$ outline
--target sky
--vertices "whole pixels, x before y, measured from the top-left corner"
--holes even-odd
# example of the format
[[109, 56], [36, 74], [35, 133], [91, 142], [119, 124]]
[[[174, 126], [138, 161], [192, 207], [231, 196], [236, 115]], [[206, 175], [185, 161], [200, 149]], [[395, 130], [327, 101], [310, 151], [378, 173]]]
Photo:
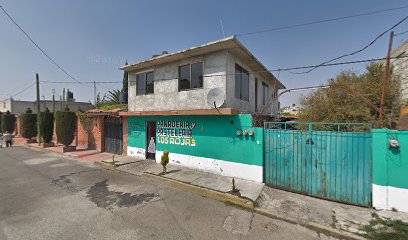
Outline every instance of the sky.
[[[259, 34], [238, 36], [240, 34], [289, 25], [356, 14], [408, 5], [408, 0], [311, 0], [307, 1], [281, 0], [257, 1], [225, 0], [208, 0], [204, 1], [186, 0], [161, 1], [113, 0], [84, 1], [76, 0], [65, 1], [61, 0], [0, 0], [1, 4], [21, 27], [36, 41], [39, 46], [63, 68], [80, 81], [86, 82], [101, 81], [122, 81], [123, 72], [118, 68], [126, 62], [132, 63], [150, 58], [154, 54], [164, 51], [172, 52], [199, 45], [228, 36], [237, 35], [239, 40], [269, 69], [314, 65], [360, 48], [372, 41], [375, 37], [408, 15], [408, 8], [379, 14]], [[39, 73], [41, 81], [73, 82], [60, 84], [41, 83], [40, 92], [41, 98], [52, 99], [53, 88], [58, 97], [64, 87], [72, 90], [77, 101], [94, 101], [93, 84], [81, 85], [73, 81], [47, 59], [0, 10], [0, 100], [11, 96], [15, 99], [28, 100], [35, 100], [35, 87], [30, 88], [18, 95], [14, 95], [35, 82], [35, 73]], [[319, 68], [308, 74], [298, 75], [286, 72], [274, 72], [275, 76], [288, 88], [294, 88], [321, 85], [344, 69], [363, 73], [366, 63]], [[362, 53], [340, 60], [345, 61], [385, 57], [388, 45], [388, 34]], [[282, 107], [299, 103], [299, 99], [310, 92], [285, 93], [280, 100]], [[121, 89], [121, 83], [115, 84], [97, 84], [97, 89], [102, 95], [111, 89]], [[408, 39], [408, 33], [395, 37], [394, 48]], [[398, 32], [408, 31], [408, 19], [394, 30]]]

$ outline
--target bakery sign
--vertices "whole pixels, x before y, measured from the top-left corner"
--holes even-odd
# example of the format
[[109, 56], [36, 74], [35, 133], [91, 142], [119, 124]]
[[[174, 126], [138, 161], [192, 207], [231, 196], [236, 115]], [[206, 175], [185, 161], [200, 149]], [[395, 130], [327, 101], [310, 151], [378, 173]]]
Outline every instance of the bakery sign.
[[157, 131], [156, 136], [158, 143], [165, 144], [177, 145], [186, 146], [196, 146], [196, 142], [192, 135], [192, 131], [196, 126], [196, 122], [182, 121], [157, 121]]

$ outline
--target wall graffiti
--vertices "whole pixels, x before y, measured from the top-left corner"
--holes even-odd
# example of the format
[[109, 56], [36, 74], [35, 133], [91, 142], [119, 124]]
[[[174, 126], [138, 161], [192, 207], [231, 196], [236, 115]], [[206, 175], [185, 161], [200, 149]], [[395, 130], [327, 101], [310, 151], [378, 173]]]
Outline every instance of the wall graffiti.
[[142, 136], [142, 133], [144, 136], [144, 129], [142, 125], [139, 121], [129, 121], [128, 124], [128, 131], [129, 135], [135, 138], [138, 138]]
[[165, 144], [169, 144], [185, 146], [196, 146], [196, 141], [192, 135], [192, 131], [196, 126], [196, 122], [182, 121], [157, 121], [157, 131], [156, 135], [158, 143]]

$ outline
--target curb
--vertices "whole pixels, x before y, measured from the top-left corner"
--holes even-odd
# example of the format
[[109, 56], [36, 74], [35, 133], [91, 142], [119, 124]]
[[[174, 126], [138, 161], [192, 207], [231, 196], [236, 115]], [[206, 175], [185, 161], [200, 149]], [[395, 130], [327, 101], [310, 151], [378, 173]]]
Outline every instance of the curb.
[[254, 206], [253, 202], [243, 198], [233, 195], [202, 187], [193, 185], [179, 181], [149, 173], [144, 172], [144, 176], [152, 177], [158, 179], [163, 180], [169, 185], [177, 188], [183, 190], [200, 195], [206, 197], [216, 200], [240, 206], [252, 210]]
[[81, 155], [70, 154], [68, 151], [67, 153], [63, 154], [73, 158], [77, 159], [86, 157], [98, 154], [99, 153], [101, 152], [88, 153]]
[[[150, 173], [144, 172], [143, 176], [154, 178], [163, 181], [168, 185], [182, 190], [223, 202], [239, 206], [264, 216], [275, 219], [302, 226], [317, 232], [325, 234], [336, 238], [350, 240], [361, 240], [366, 238], [340, 230], [320, 224], [311, 222], [309, 223], [300, 223], [295, 219], [286, 217], [268, 212], [268, 210], [263, 208], [255, 207], [254, 202], [237, 196], [207, 188], [190, 184], [162, 176], [160, 176]], [[119, 170], [113, 164], [101, 162], [94, 162], [93, 165], [109, 170], [134, 175], [134, 174]], [[18, 145], [34, 150], [50, 152], [62, 155], [61, 156], [70, 158], [76, 160], [76, 158], [60, 153], [48, 150], [45, 148], [36, 147], [28, 145]]]
[[112, 164], [108, 163], [100, 162], [94, 162], [93, 164], [96, 166], [98, 166], [105, 169], [109, 170], [118, 171], [118, 172], [120, 171], [116, 170], [116, 166]]
[[304, 223], [299, 223], [296, 219], [282, 216], [281, 215], [273, 214], [267, 211], [267, 209], [256, 207], [255, 206], [254, 211], [255, 212], [264, 216], [283, 221], [293, 224], [297, 224], [317, 232], [320, 233], [331, 236], [336, 238], [350, 240], [360, 240], [365, 239], [365, 238], [352, 234], [348, 232], [332, 228], [321, 224], [315, 223], [312, 222], [303, 224]]
[[[352, 240], [361, 240], [365, 238], [350, 233], [348, 232], [336, 229], [320, 224], [311, 222], [304, 224], [300, 223], [295, 219], [282, 216], [274, 214], [268, 212], [267, 209], [256, 207], [252, 201], [233, 195], [226, 193], [207, 188], [189, 184], [162, 176], [160, 176], [150, 173], [145, 172], [143, 175], [164, 181], [167, 185], [186, 191], [199, 195], [223, 202], [239, 206], [267, 217], [287, 222], [292, 224], [296, 224], [326, 235], [341, 239]], [[113, 165], [104, 163], [102, 167], [111, 170], [115, 170], [120, 172], [124, 171], [117, 170]]]

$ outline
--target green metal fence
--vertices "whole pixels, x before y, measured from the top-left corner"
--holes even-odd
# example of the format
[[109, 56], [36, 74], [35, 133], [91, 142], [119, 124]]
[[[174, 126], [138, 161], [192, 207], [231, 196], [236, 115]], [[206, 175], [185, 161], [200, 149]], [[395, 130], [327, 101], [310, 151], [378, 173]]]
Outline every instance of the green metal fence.
[[297, 192], [312, 196], [364, 206], [371, 206], [372, 160], [371, 152], [372, 137], [370, 124], [321, 123], [303, 123], [289, 122], [283, 123], [271, 122], [264, 125], [265, 141], [264, 171], [265, 183], [273, 187]]

